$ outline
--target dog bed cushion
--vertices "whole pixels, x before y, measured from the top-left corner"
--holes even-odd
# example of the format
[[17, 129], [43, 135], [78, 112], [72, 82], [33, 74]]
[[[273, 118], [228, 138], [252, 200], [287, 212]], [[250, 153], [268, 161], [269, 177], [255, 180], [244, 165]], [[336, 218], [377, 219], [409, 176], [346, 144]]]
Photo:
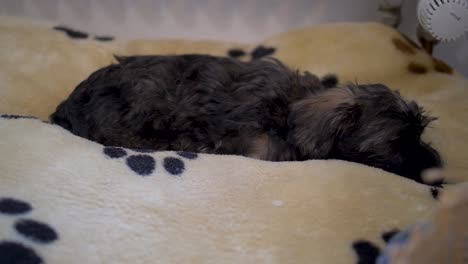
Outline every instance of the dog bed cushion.
[[4, 113], [0, 118], [0, 262], [25, 260], [29, 263], [231, 263], [371, 263], [376, 260], [389, 236], [413, 222], [430, 217], [438, 204], [439, 193], [450, 193], [451, 185], [441, 189], [420, 184], [374, 168], [342, 161], [266, 162], [243, 157], [124, 149], [119, 147], [106, 147], [73, 135], [59, 127], [44, 122], [60, 102], [65, 99], [77, 84], [95, 70], [113, 62], [113, 55], [203, 53], [236, 57], [242, 60], [258, 59], [264, 56], [276, 56], [290, 66], [322, 75], [333, 73], [343, 82], [381, 82], [401, 91], [403, 95], [417, 100], [439, 119], [425, 134], [441, 152], [447, 167], [447, 182], [457, 183], [468, 179], [466, 158], [468, 82], [443, 62], [431, 57], [393, 29], [375, 23], [323, 25], [280, 34], [255, 45], [204, 41], [170, 40], [112, 40], [47, 22], [35, 22], [0, 16], [0, 113]]
[[0, 193], [0, 263], [13, 251], [32, 254], [48, 263], [350, 263], [362, 259], [377, 257], [378, 253], [365, 250], [384, 247], [382, 236], [430, 215], [437, 204], [438, 190], [379, 170], [357, 164], [340, 161], [266, 162], [238, 156], [204, 155], [192, 153], [156, 152], [107, 147], [72, 135], [60, 127], [44, 123], [36, 119], [7, 116], [0, 119], [1, 178]]
[[414, 99], [428, 110], [429, 114], [439, 118], [423, 135], [441, 152], [446, 166], [446, 181], [451, 182], [460, 182], [468, 179], [466, 172], [468, 168], [468, 81], [441, 60], [432, 57], [422, 50], [413, 42], [393, 29], [374, 23], [357, 24], [353, 23], [322, 25], [284, 33], [266, 40], [262, 43], [253, 45], [207, 41], [167, 40], [97, 41], [95, 35], [46, 22], [34, 22], [7, 17], [0, 17], [0, 112], [35, 116], [46, 120], [60, 102], [65, 99], [78, 83], [98, 68], [115, 62], [112, 55], [205, 53], [216, 55], [237, 55], [238, 59], [247, 60], [267, 55], [272, 55], [282, 60], [291, 67], [309, 71], [318, 75], [332, 73], [337, 75], [341, 82], [382, 83], [400, 91], [406, 97]]

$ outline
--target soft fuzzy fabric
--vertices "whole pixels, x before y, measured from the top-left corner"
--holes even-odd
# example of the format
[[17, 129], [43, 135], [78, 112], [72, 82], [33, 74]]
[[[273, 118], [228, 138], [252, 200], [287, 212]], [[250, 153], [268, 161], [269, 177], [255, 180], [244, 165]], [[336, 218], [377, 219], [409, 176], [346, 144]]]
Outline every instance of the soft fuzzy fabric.
[[[339, 161], [286, 162], [282, 163], [265, 162], [237, 156], [192, 155], [169, 152], [142, 153], [126, 149], [107, 149], [100, 145], [72, 135], [61, 128], [32, 119], [1, 119], [0, 120], [0, 148], [3, 154], [0, 163], [2, 174], [0, 188], [1, 199], [7, 198], [23, 201], [33, 207], [29, 212], [16, 214], [0, 213], [0, 263], [2, 259], [2, 242], [17, 242], [33, 250], [47, 263], [352, 263], [357, 257], [352, 244], [367, 240], [383, 247], [382, 234], [395, 229], [400, 229], [422, 217], [428, 216], [438, 202], [431, 194], [431, 188], [382, 171], [356, 164]], [[57, 233], [57, 240], [42, 242], [31, 235], [19, 233], [15, 225], [23, 219], [32, 219], [46, 224]]]
[[466, 263], [467, 259], [468, 245], [468, 230], [466, 223], [468, 216], [468, 183], [463, 183], [458, 185], [449, 192], [444, 194], [438, 207], [435, 211], [431, 218], [424, 221], [419, 221], [405, 230], [399, 232], [388, 238], [388, 243], [383, 252], [377, 259], [377, 264], [396, 263], [426, 264], [427, 263]]
[[[40, 259], [48, 263], [346, 263], [375, 260], [384, 244], [383, 237], [418, 220], [429, 217], [438, 203], [437, 199], [442, 191], [367, 166], [339, 161], [318, 161], [273, 163], [232, 156], [195, 155], [190, 153], [157, 152], [153, 153], [117, 148], [108, 148], [75, 136], [60, 128], [35, 119], [4, 115], [0, 120], [0, 261], [25, 259], [35, 264]], [[460, 182], [467, 179], [468, 109], [468, 82], [440, 61], [433, 59], [392, 29], [376, 24], [349, 24], [325, 25], [282, 34], [272, 38], [259, 45], [169, 40], [151, 41], [122, 41], [100, 42], [76, 37], [77, 33], [52, 30], [52, 23], [36, 23], [3, 17], [0, 21], [0, 113], [36, 116], [44, 120], [78, 83], [93, 71], [114, 61], [111, 55], [203, 53], [218, 55], [237, 55], [246, 60], [272, 54], [291, 66], [319, 74], [334, 73], [343, 81], [382, 82], [417, 100], [439, 119], [426, 134], [440, 151], [448, 167], [448, 182]], [[452, 186], [446, 186], [442, 193], [450, 193]]]

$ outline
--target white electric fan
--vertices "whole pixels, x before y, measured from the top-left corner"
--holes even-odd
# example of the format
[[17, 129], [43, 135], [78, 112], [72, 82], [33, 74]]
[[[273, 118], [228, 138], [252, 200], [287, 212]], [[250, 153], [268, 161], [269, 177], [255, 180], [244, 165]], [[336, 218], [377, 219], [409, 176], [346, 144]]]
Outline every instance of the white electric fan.
[[420, 0], [417, 7], [417, 13], [419, 22], [422, 28], [434, 38], [440, 41], [447, 41], [454, 40], [464, 35], [468, 30], [468, 0]]

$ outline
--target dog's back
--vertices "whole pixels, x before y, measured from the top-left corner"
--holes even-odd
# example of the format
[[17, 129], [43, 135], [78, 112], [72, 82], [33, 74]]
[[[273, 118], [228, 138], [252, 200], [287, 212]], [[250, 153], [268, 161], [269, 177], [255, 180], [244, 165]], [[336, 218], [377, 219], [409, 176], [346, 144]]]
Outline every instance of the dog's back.
[[289, 97], [293, 96], [291, 84], [306, 81], [317, 82], [315, 77], [303, 78], [293, 72], [277, 61], [270, 60], [245, 63], [232, 59], [200, 55], [183, 55], [181, 56], [149, 56], [117, 57], [118, 63], [98, 70], [77, 86], [69, 98], [60, 105], [51, 117], [51, 121], [71, 131], [75, 134], [108, 145], [117, 145], [132, 148], [149, 148], [159, 150], [182, 150], [215, 153], [246, 154], [250, 140], [267, 129], [280, 129], [286, 122]]

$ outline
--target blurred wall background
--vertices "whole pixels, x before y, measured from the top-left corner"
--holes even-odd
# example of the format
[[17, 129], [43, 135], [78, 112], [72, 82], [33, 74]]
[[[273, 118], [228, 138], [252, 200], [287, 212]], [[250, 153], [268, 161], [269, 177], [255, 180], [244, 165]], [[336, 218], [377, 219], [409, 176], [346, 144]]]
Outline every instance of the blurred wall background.
[[[172, 38], [213, 39], [242, 42], [258, 41], [273, 34], [300, 27], [328, 22], [361, 21], [376, 21], [378, 1], [374, 0], [216, 0], [0, 0], [0, 14], [20, 16], [32, 18], [49, 20], [92, 33], [112, 35], [118, 38]], [[468, 38], [466, 34], [463, 39], [453, 42], [439, 44], [435, 50], [435, 56], [443, 59], [468, 77]], [[414, 38], [417, 24], [416, 13], [417, 0], [406, 0], [403, 9], [403, 21], [399, 29]]]

